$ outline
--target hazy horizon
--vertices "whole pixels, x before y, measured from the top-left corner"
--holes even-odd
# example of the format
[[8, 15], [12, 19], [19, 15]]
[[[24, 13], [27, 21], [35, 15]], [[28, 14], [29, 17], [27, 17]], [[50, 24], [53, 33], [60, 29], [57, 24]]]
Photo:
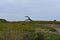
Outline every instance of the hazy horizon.
[[5, 19], [9, 21], [14, 21], [25, 20], [26, 19], [25, 16], [30, 16], [32, 20], [56, 20], [54, 19], [59, 20], [60, 20], [60, 0], [0, 0], [0, 18]]

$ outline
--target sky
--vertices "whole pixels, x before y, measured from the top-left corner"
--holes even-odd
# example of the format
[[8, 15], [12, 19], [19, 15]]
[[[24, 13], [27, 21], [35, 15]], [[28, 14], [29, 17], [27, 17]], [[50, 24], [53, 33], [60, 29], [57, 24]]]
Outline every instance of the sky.
[[25, 20], [26, 19], [25, 16], [27, 16], [31, 17], [32, 20], [56, 20], [54, 19], [59, 20], [60, 20], [60, 0], [0, 0], [0, 18], [5, 19], [9, 21], [14, 21]]

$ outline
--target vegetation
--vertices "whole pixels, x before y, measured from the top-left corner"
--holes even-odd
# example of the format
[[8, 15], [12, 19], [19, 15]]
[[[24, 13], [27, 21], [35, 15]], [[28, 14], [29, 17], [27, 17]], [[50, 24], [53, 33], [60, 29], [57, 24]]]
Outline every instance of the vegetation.
[[25, 20], [28, 21], [26, 20], [32, 21], [32, 19], [28, 16], [24, 16], [28, 18], [28, 19]]
[[[38, 24], [39, 22], [38, 23], [33, 21], [28, 21], [26, 22], [23, 21], [19, 22], [0, 22], [0, 40], [60, 40], [60, 34], [58, 34], [56, 30], [54, 28], [46, 26], [40, 25]], [[50, 34], [50, 32], [51, 32], [51, 33]], [[54, 32], [54, 33], [53, 34], [53, 32]], [[55, 33], [56, 33], [56, 34], [55, 35]]]
[[4, 19], [0, 19], [0, 22], [6, 22], [8, 21]]

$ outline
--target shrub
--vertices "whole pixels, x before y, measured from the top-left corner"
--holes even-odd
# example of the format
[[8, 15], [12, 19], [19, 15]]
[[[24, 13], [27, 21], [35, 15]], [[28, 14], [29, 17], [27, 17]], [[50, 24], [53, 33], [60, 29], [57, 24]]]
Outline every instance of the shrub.
[[4, 19], [0, 19], [0, 22], [8, 22]]
[[58, 32], [54, 29], [52, 29], [48, 31], [56, 32]]
[[0, 37], [0, 40], [2, 40], [4, 39]]
[[44, 34], [40, 32], [38, 32], [36, 37], [35, 40], [44, 40]]

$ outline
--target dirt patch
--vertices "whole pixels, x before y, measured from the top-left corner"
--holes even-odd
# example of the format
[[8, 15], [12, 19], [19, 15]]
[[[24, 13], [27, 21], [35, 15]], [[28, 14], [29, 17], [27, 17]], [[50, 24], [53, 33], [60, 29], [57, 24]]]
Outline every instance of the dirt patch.
[[41, 25], [51, 27], [57, 30], [57, 31], [60, 35], [60, 25], [58, 24], [38, 24]]

